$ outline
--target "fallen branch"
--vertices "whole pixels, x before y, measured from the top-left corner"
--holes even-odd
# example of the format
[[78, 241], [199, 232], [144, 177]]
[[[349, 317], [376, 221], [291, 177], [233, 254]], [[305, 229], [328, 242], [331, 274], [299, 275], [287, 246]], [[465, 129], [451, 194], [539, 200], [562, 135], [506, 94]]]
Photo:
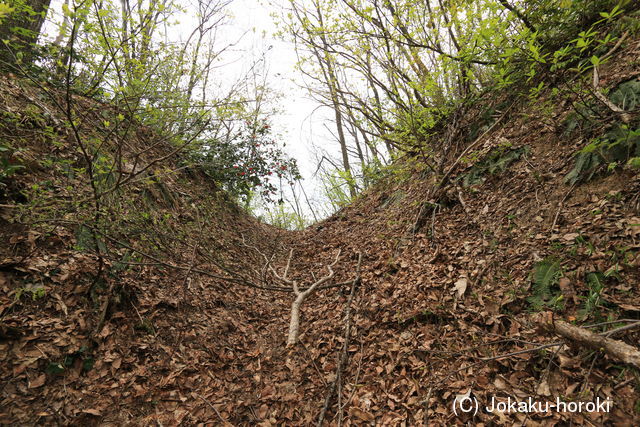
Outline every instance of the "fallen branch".
[[458, 198], [466, 214], [470, 216], [471, 215], [468, 209], [465, 201], [462, 194], [462, 190], [460, 187], [456, 187]]
[[431, 227], [432, 235], [431, 233], [431, 238], [434, 239], [435, 218], [437, 211], [440, 207], [440, 204], [433, 202], [426, 202], [422, 203], [411, 228], [411, 236], [413, 237], [425, 224], [430, 213], [432, 218]]
[[270, 264], [269, 268], [276, 278], [292, 286], [294, 293], [296, 297], [292, 303], [291, 308], [291, 315], [287, 343], [287, 347], [291, 347], [297, 343], [299, 333], [300, 315], [300, 308], [305, 299], [315, 291], [320, 286], [329, 280], [333, 278], [334, 274], [333, 267], [337, 264], [342, 250], [339, 250], [333, 262], [327, 265], [328, 274], [315, 282], [304, 291], [300, 290], [298, 282], [287, 277], [293, 252], [291, 248], [284, 274], [281, 277]]
[[[599, 323], [582, 327], [581, 329], [594, 327], [617, 323], [625, 322], [629, 324], [607, 331], [597, 334], [593, 334], [603, 337], [608, 337], [616, 333], [633, 329], [640, 328], [640, 321], [625, 319], [621, 319], [619, 320]], [[481, 361], [493, 361], [516, 355], [524, 354], [562, 345], [564, 342], [559, 342], [547, 343], [530, 348], [490, 357], [480, 358]], [[463, 351], [466, 353], [481, 346], [479, 346]], [[488, 343], [485, 345], [491, 345], [499, 342]], [[510, 339], [504, 341], [510, 341]]]
[[612, 55], [622, 44], [629, 34], [629, 31], [624, 31], [626, 32], [620, 37], [616, 43], [605, 55], [600, 58], [600, 62], [602, 62]]
[[358, 390], [358, 383], [360, 376], [362, 366], [362, 362], [364, 357], [363, 352], [363, 344], [361, 341], [360, 346], [360, 358], [359, 358], [351, 393], [344, 403], [339, 405], [338, 412], [339, 410], [340, 417], [338, 421], [338, 427], [340, 427], [342, 422], [341, 417], [342, 419], [342, 413], [346, 407], [350, 404], [353, 398]]
[[298, 281], [288, 277], [289, 272], [293, 255], [293, 249], [290, 250], [286, 265], [282, 274], [279, 274], [272, 264], [273, 256], [269, 258], [255, 246], [248, 245], [242, 234], [242, 241], [243, 245], [254, 250], [263, 257], [265, 263], [263, 268], [263, 272], [268, 270], [277, 280], [284, 283], [290, 287], [294, 294], [295, 298], [291, 306], [291, 314], [287, 339], [287, 347], [291, 347], [297, 343], [299, 334], [300, 318], [300, 310], [303, 303], [307, 297], [317, 290], [333, 287], [341, 287], [345, 285], [355, 283], [359, 276], [359, 271], [361, 259], [361, 254], [359, 254], [358, 269], [357, 277], [351, 280], [343, 282], [331, 284], [327, 284], [334, 276], [333, 268], [337, 263], [340, 257], [341, 249], [339, 249], [333, 262], [325, 266], [329, 273], [317, 280], [312, 272], [311, 274], [315, 282], [305, 288], [300, 286]]
[[[609, 338], [603, 334], [611, 334], [615, 329], [600, 335], [578, 326], [572, 325], [561, 320], [554, 320], [552, 316], [542, 316], [540, 322], [544, 328], [553, 332], [560, 336], [583, 346], [599, 351], [603, 351], [615, 360], [640, 368], [640, 349], [620, 341]], [[622, 327], [630, 330], [629, 325]]]
[[[640, 326], [640, 321], [636, 321], [634, 322], [630, 322], [632, 323], [601, 333], [600, 335], [607, 337], [619, 332], [639, 328]], [[626, 320], [620, 320], [622, 321], [620, 322], [624, 321]]]
[[[342, 372], [347, 363], [351, 326], [351, 306], [354, 296], [356, 288], [360, 281], [360, 270], [362, 258], [362, 254], [358, 253], [358, 263], [356, 269], [356, 277], [353, 281], [348, 299], [346, 303], [346, 314], [344, 338], [339, 357], [334, 380], [333, 380], [328, 393], [325, 399], [324, 405], [318, 419], [317, 426], [321, 427], [332, 400], [334, 393], [335, 395], [336, 388], [340, 389]], [[341, 414], [342, 408], [340, 402], [338, 404], [338, 410]], [[339, 421], [342, 418], [340, 414]]]
[[[82, 226], [90, 229], [103, 237], [107, 240], [116, 245], [129, 250], [136, 254], [155, 262], [151, 263], [135, 262], [130, 262], [118, 260], [120, 263], [128, 265], [150, 265], [161, 266], [181, 271], [200, 274], [210, 278], [228, 282], [238, 285], [257, 289], [284, 292], [293, 292], [290, 288], [282, 286], [263, 286], [255, 283], [237, 272], [231, 272], [218, 264], [214, 264], [219, 268], [223, 269], [224, 271], [234, 275], [236, 277], [227, 277], [204, 270], [190, 266], [177, 265], [172, 263], [163, 261], [157, 257], [135, 248], [128, 244], [111, 236], [84, 222], [58, 219], [48, 219], [40, 222], [52, 222], [77, 226]], [[319, 289], [324, 289], [343, 286], [346, 282], [330, 284], [319, 287]]]
[[[600, 92], [599, 85], [599, 70], [597, 65], [594, 65], [593, 70], [593, 78], [592, 82], [593, 90], [593, 95], [601, 102], [613, 112], [619, 114], [623, 122], [628, 124], [630, 122], [631, 118], [629, 114], [609, 100], [605, 95]], [[602, 61], [611, 55], [622, 43], [627, 36], [629, 32], [625, 32], [612, 49], [606, 54], [602, 57], [600, 61]]]
[[225, 420], [220, 413], [217, 408], [202, 396], [200, 394], [194, 393], [194, 394], [202, 400], [211, 408], [212, 408], [218, 417], [222, 422], [224, 426], [231, 426], [233, 425], [226, 420]]
[[[560, 330], [577, 329], [582, 333], [586, 332], [588, 339], [588, 343], [598, 343], [593, 347], [589, 346], [598, 350], [603, 350], [613, 357], [615, 353], [608, 353], [608, 347], [612, 343], [614, 348], [618, 350], [622, 349], [629, 351], [622, 354], [634, 356], [630, 358], [632, 364], [640, 362], [640, 351], [634, 347], [606, 337], [619, 332], [626, 331], [640, 327], [640, 321], [625, 319], [621, 319], [611, 322], [605, 322], [587, 326], [585, 328], [601, 326], [607, 324], [625, 322], [629, 324], [614, 329], [597, 334], [591, 332], [583, 328], [574, 326], [561, 321], [553, 321], [551, 313], [542, 314], [535, 321], [540, 324], [546, 329], [550, 329], [565, 338], [581, 343], [570, 334], [564, 335], [555, 327], [560, 324]], [[454, 375], [462, 371], [480, 366], [489, 362], [517, 355], [535, 352], [553, 347], [559, 347], [558, 351], [565, 344], [564, 340], [555, 342], [543, 344], [530, 348], [489, 357], [481, 358], [477, 361], [461, 367], [450, 372], [442, 378], [432, 379], [426, 397], [422, 402], [425, 408], [425, 412], [423, 420], [423, 425], [429, 425], [429, 417], [430, 413], [429, 402], [433, 390], [438, 388], [435, 383], [443, 384]], [[490, 345], [502, 342], [500, 341], [483, 344], [464, 351], [465, 354], [483, 345]], [[621, 358], [617, 360], [626, 361]]]
[[109, 306], [111, 302], [111, 296], [113, 292], [115, 286], [115, 282], [112, 282], [109, 287], [104, 300], [101, 306], [100, 312], [100, 316], [97, 323], [92, 335], [92, 338], [95, 339], [95, 337], [99, 335], [105, 323], [108, 310]]
[[489, 357], [480, 358], [480, 360], [485, 362], [497, 360], [512, 356], [528, 353], [534, 352], [548, 348], [558, 346], [564, 345], [564, 342], [555, 342], [541, 345], [531, 348], [512, 352], [495, 356]]
[[558, 204], [558, 206], [552, 225], [550, 229], [550, 233], [552, 233], [555, 228], [558, 219], [565, 202], [576, 186], [577, 182], [573, 184], [569, 190]]
[[502, 120], [512, 108], [515, 104], [515, 100], [501, 115], [494, 123], [470, 144], [466, 147], [458, 157], [449, 168], [441, 179], [437, 187], [438, 190], [442, 189], [448, 181], [448, 179], [451, 174], [467, 153], [472, 149], [476, 147], [479, 143], [483, 141], [485, 136], [489, 134]]

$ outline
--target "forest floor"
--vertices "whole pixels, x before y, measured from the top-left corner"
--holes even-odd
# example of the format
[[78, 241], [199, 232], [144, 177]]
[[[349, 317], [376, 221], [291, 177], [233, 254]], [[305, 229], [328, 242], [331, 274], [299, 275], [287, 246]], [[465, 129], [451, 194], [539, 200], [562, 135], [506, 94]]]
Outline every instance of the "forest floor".
[[[91, 194], [81, 175], [43, 162], [51, 152], [73, 164], [82, 161], [70, 140], [53, 149], [44, 142], [65, 132], [41, 133], [60, 122], [38, 87], [5, 75], [0, 93], [3, 103], [2, 138], [22, 141], [16, 157], [26, 167], [5, 190], [0, 203], [0, 423], [10, 425], [309, 425], [317, 422], [333, 384], [338, 391], [330, 400], [324, 421], [331, 425], [630, 425], [640, 419], [640, 372], [601, 351], [564, 341], [541, 325], [548, 314], [577, 325], [601, 324], [593, 330], [606, 332], [609, 320], [640, 320], [640, 173], [624, 167], [577, 185], [563, 184], [576, 152], [586, 142], [564, 132], [572, 101], [557, 103], [544, 95], [535, 101], [523, 101], [496, 114], [497, 121], [477, 142], [476, 161], [497, 149], [518, 154], [500, 170], [485, 173], [469, 185], [451, 185], [440, 199], [432, 201], [434, 181], [416, 167], [390, 176], [330, 218], [297, 233], [276, 229], [247, 216], [196, 172], [181, 172], [160, 181], [139, 182], [120, 197], [129, 201], [123, 212], [150, 212], [123, 220], [108, 240], [113, 255], [154, 247], [154, 255], [136, 263], [109, 258], [100, 281], [94, 277], [100, 266], [80, 225], [77, 198]], [[320, 290], [305, 301], [302, 310], [300, 343], [290, 348], [285, 343], [293, 294], [219, 279], [241, 273], [247, 282], [261, 283], [262, 253], [273, 256], [277, 271], [282, 271], [292, 248], [291, 277], [308, 284], [316, 282], [340, 250], [334, 282], [348, 282], [361, 275], [351, 298], [351, 285]], [[489, 412], [480, 408], [477, 414], [454, 413], [454, 403], [467, 395], [484, 407], [496, 400], [591, 402], [611, 400], [609, 412]], [[631, 43], [601, 74], [603, 88], [638, 78], [639, 43]], [[611, 337], [638, 348], [640, 329], [629, 329]], [[151, 138], [141, 128], [131, 138], [132, 153]], [[547, 291], [535, 290], [536, 271], [548, 269]], [[457, 166], [453, 175], [462, 179], [475, 171], [471, 161]], [[87, 111], [100, 111], [103, 106], [77, 98]], [[264, 285], [284, 286], [272, 277]], [[358, 254], [362, 254], [361, 272], [356, 271]], [[345, 335], [347, 312], [352, 326]]]

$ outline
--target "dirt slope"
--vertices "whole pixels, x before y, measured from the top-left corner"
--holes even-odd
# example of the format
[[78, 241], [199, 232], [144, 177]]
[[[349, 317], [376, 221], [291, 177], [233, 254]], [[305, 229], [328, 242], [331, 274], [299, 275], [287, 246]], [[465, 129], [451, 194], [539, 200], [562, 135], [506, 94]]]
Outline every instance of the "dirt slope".
[[[259, 278], [263, 262], [254, 244], [282, 270], [289, 248], [294, 248], [291, 276], [307, 283], [322, 274], [339, 249], [335, 282], [353, 279], [358, 252], [363, 254], [361, 278], [351, 305], [352, 324], [347, 363], [340, 381], [340, 407], [332, 400], [325, 421], [358, 425], [450, 425], [466, 423], [492, 425], [629, 425], [640, 417], [640, 381], [638, 371], [604, 355], [577, 347], [554, 347], [491, 360], [482, 360], [556, 341], [557, 337], [536, 327], [537, 312], [555, 310], [558, 317], [581, 324], [640, 318], [640, 176], [636, 170], [623, 168], [574, 187], [562, 183], [583, 140], [563, 133], [571, 102], [555, 104], [544, 98], [516, 103], [479, 145], [476, 161], [497, 148], [526, 149], [501, 172], [483, 174], [484, 182], [449, 187], [437, 210], [429, 210], [434, 182], [421, 171], [406, 167], [332, 217], [301, 232], [285, 232], [260, 224], [240, 211], [196, 171], [180, 171], [160, 181], [138, 181], [120, 195], [119, 214], [108, 227], [110, 256], [100, 281], [94, 277], [99, 261], [83, 243], [84, 200], [91, 193], [81, 176], [41, 162], [52, 152], [49, 143], [69, 136], [37, 87], [5, 77], [3, 137], [23, 149], [14, 157], [27, 167], [6, 189], [1, 209], [0, 308], [2, 314], [0, 422], [5, 424], [124, 425], [307, 425], [316, 423], [335, 375], [344, 335], [345, 307], [351, 289], [326, 289], [309, 298], [303, 307], [301, 344], [289, 349], [284, 345], [292, 294], [258, 289], [203, 274], [240, 273], [254, 284], [278, 285], [271, 276], [264, 284]], [[582, 401], [610, 398], [614, 403], [609, 413], [563, 413], [454, 415], [453, 398], [469, 391], [484, 405], [495, 398]], [[547, 259], [557, 263], [561, 276], [549, 291], [557, 303], [534, 309], [532, 274]], [[638, 77], [637, 66], [627, 58], [638, 58], [640, 45], [633, 43], [602, 73], [607, 87]], [[583, 314], [586, 298], [593, 293], [590, 274], [609, 272], [595, 309]], [[53, 151], [76, 167], [82, 160], [69, 140]], [[131, 140], [129, 158], [148, 142], [149, 135], [140, 131]], [[637, 347], [640, 335], [637, 329], [614, 336]], [[460, 164], [453, 174], [461, 179], [473, 172], [473, 162]], [[104, 107], [78, 99], [90, 112]], [[160, 145], [147, 161], [169, 149]], [[130, 256], [141, 251], [156, 258]], [[53, 127], [55, 135], [41, 132], [47, 126]]]

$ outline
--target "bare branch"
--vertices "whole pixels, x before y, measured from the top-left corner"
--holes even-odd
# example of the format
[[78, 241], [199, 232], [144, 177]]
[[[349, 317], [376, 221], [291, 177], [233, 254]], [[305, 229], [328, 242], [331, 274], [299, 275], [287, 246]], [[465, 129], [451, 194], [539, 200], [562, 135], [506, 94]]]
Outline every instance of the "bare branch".
[[358, 252], [358, 261], [356, 269], [356, 276], [352, 283], [351, 290], [345, 306], [346, 315], [345, 316], [345, 328], [343, 344], [339, 353], [335, 377], [331, 385], [317, 422], [318, 427], [322, 426], [325, 417], [328, 410], [333, 396], [338, 388], [338, 410], [341, 414], [342, 408], [340, 402], [341, 385], [342, 377], [342, 373], [347, 363], [351, 331], [352, 313], [351, 307], [357, 285], [360, 283], [360, 273], [362, 258], [362, 253]]
[[[640, 368], [640, 349], [620, 341], [609, 338], [604, 335], [594, 333], [588, 330], [568, 323], [561, 320], [555, 320], [552, 316], [542, 316], [539, 322], [547, 329], [573, 342], [592, 349], [603, 351], [612, 358], [618, 361]], [[636, 324], [628, 325], [623, 328], [630, 329], [634, 326], [640, 325], [640, 321]], [[611, 332], [605, 334], [610, 334]]]

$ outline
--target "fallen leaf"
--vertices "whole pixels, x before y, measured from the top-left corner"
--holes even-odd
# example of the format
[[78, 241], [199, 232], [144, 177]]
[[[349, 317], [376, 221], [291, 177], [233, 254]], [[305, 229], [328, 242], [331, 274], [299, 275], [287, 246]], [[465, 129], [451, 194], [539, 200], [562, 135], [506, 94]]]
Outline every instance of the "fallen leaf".
[[29, 388], [36, 388], [41, 386], [44, 385], [44, 384], [46, 380], [46, 375], [44, 374], [42, 374], [32, 381], [29, 382]]
[[462, 394], [456, 394], [455, 400], [457, 403], [459, 405], [466, 401], [470, 396], [472, 391], [470, 387], [469, 389], [466, 393]]
[[466, 291], [468, 283], [467, 279], [463, 277], [462, 277], [455, 282], [454, 286], [454, 290], [457, 291], [457, 297], [460, 298], [463, 296]]
[[537, 389], [537, 393], [540, 395], [545, 396], [550, 396], [551, 394], [549, 385], [546, 378], [538, 385]]
[[364, 421], [372, 421], [376, 418], [373, 415], [360, 409], [356, 407], [352, 407], [349, 411], [351, 416], [355, 416], [361, 420]]
[[106, 324], [101, 331], [98, 336], [102, 338], [105, 338], [110, 335], [111, 331], [110, 330], [109, 324]]

